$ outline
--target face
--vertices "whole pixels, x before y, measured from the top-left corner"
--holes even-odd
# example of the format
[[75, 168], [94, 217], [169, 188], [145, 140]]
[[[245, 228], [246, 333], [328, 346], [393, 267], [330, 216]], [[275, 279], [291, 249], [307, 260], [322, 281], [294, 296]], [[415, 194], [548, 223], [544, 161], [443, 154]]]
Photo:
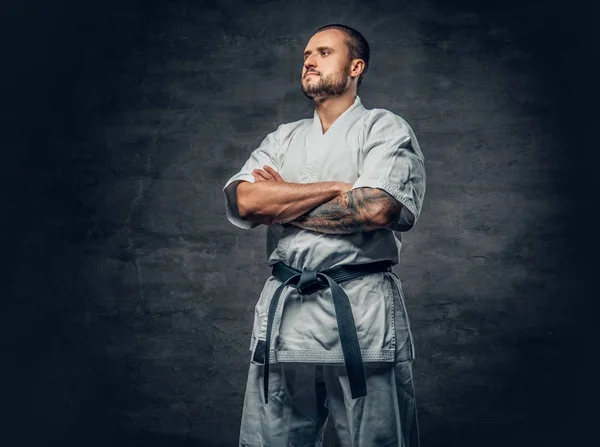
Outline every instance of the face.
[[304, 51], [304, 62], [302, 71], [301, 86], [303, 93], [310, 98], [333, 96], [338, 96], [344, 93], [350, 85], [350, 73], [352, 62], [349, 57], [349, 52], [345, 42], [345, 33], [336, 29], [329, 29], [317, 33], [310, 39]]

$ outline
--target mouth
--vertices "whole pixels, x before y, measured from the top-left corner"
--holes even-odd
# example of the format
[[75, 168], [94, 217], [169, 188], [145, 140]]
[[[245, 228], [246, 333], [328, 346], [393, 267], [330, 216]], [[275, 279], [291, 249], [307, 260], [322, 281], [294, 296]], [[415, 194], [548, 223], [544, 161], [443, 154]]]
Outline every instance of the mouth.
[[318, 74], [314, 72], [310, 72], [306, 74], [305, 77], [307, 77], [311, 75], [319, 76], [318, 75]]

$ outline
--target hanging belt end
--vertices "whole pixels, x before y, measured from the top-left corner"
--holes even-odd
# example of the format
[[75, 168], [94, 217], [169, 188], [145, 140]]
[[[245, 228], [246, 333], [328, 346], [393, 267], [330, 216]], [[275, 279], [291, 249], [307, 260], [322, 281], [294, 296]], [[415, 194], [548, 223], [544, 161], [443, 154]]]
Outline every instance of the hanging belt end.
[[364, 397], [367, 395], [367, 391], [366, 388], [360, 388], [362, 389], [355, 390], [351, 390], [352, 399], [356, 399], [359, 398]]

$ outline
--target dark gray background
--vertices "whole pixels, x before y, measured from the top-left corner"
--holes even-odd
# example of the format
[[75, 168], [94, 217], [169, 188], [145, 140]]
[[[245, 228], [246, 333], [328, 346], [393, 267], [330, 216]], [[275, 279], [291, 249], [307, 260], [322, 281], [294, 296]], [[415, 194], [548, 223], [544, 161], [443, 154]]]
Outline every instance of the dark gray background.
[[[505, 1], [492, 6], [473, 1], [357, 1], [299, 2], [265, 1], [91, 2], [26, 0], [2, 3], [0, 29], [2, 45], [2, 172], [2, 295], [3, 446], [232, 446], [236, 443], [249, 354], [247, 349], [254, 305], [266, 276], [264, 228], [242, 232], [226, 221], [221, 188], [263, 138], [280, 123], [311, 116], [312, 110], [299, 89], [302, 50], [315, 28], [337, 21], [360, 29], [372, 46], [372, 63], [359, 93], [366, 108], [383, 107], [403, 116], [415, 129], [427, 161], [428, 189], [419, 224], [406, 236], [401, 264], [395, 270], [402, 279], [416, 342], [415, 375], [423, 446], [576, 446], [595, 430], [595, 377], [591, 369], [596, 353], [592, 280], [596, 229], [594, 220], [597, 144], [590, 139], [597, 125], [591, 89], [596, 48], [594, 14], [573, 2]], [[327, 445], [337, 445], [330, 431]]]

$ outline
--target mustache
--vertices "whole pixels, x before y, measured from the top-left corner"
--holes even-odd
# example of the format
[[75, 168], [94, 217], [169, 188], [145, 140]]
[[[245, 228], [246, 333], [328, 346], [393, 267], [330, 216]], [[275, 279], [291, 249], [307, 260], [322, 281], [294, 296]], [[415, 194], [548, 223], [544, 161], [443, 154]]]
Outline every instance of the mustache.
[[304, 76], [305, 77], [306, 77], [310, 74], [316, 74], [318, 75], [319, 73], [315, 71], [310, 70], [312, 71], [307, 71]]

